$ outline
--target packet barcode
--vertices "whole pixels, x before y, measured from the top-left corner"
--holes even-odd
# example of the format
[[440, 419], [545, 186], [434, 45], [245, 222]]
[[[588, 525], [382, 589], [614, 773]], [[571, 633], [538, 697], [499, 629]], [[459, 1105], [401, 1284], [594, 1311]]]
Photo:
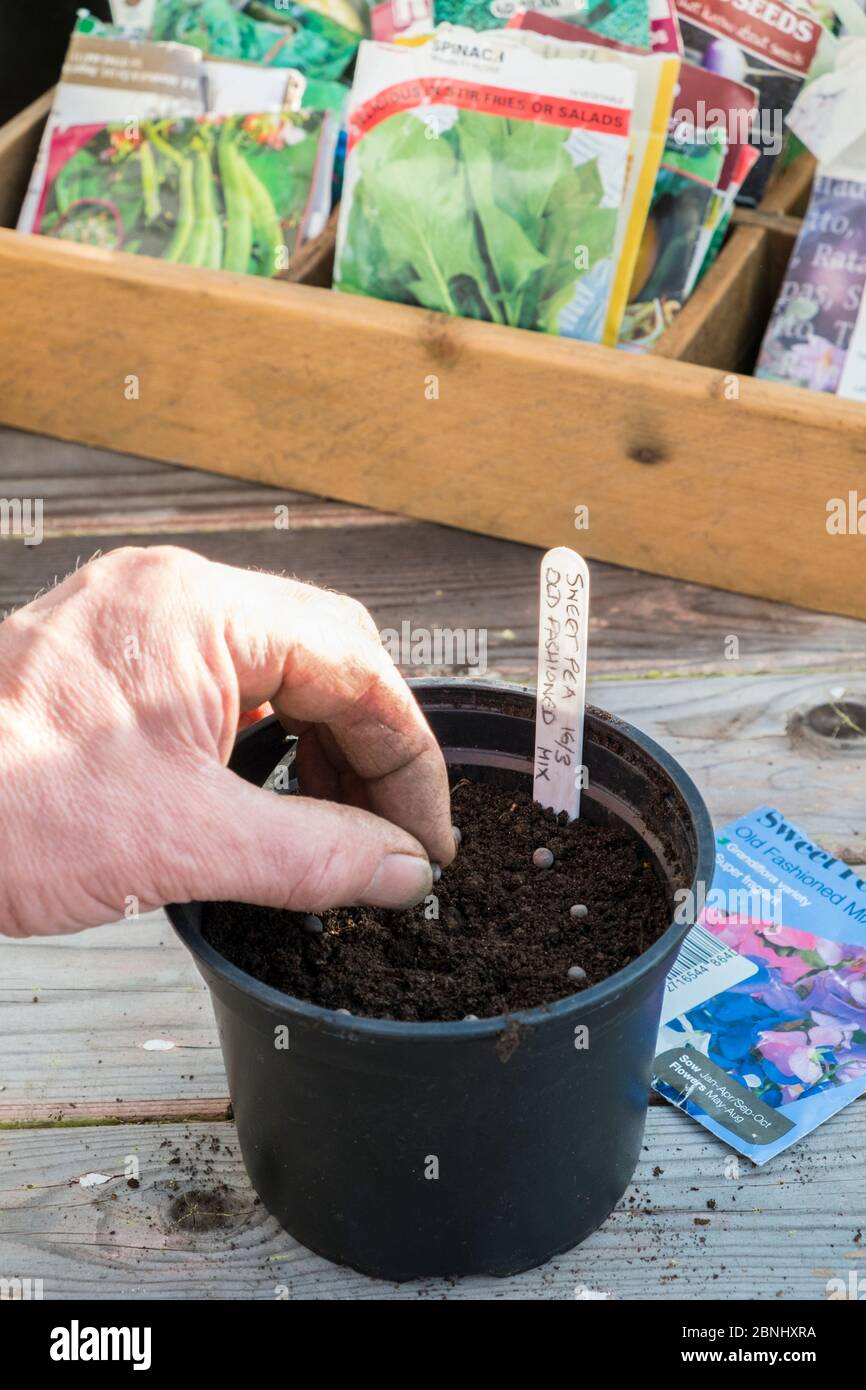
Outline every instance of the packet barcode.
[[695, 926], [689, 933], [669, 974], [668, 981], [675, 981], [677, 977], [702, 966], [713, 966], [724, 962], [730, 953], [726, 946], [701, 927]]

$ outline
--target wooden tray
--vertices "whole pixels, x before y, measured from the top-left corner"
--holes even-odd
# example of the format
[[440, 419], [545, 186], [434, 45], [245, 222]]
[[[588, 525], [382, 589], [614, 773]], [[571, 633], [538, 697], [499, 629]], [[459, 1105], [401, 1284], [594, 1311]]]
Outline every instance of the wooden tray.
[[[827, 503], [866, 487], [866, 408], [858, 404], [748, 377], [799, 225], [812, 173], [807, 160], [791, 166], [756, 213], [743, 213], [712, 270], [653, 354], [637, 357], [590, 345], [329, 291], [334, 225], [298, 259], [286, 284], [20, 235], [12, 231], [49, 104], [47, 95], [0, 131], [0, 294], [3, 306], [3, 345], [0, 349], [0, 420], [20, 428], [328, 496], [543, 546], [570, 542], [591, 557], [828, 611], [866, 617], [866, 537], [827, 534]], [[127, 401], [123, 384], [132, 373], [140, 380], [140, 400]], [[589, 508], [589, 528], [575, 531], [576, 508]]]

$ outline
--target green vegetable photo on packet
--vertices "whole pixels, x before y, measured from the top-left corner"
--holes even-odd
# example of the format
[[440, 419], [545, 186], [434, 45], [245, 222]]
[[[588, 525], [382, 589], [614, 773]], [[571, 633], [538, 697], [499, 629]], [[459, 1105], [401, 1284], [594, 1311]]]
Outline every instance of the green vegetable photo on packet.
[[472, 0], [433, 0], [433, 25], [446, 23], [484, 31], [506, 26], [520, 11], [532, 11], [560, 21], [594, 31], [603, 37], [647, 49], [651, 46], [649, 0], [533, 0]]
[[42, 234], [92, 245], [158, 257], [168, 262], [268, 276], [287, 270], [295, 248], [324, 225], [330, 206], [330, 182], [339, 120], [327, 112], [305, 110], [300, 112], [256, 113], [238, 117], [152, 120], [137, 123], [73, 126], [57, 132], [52, 140], [48, 174], [34, 231]]
[[365, 28], [356, 6], [347, 0], [315, 0], [310, 5], [284, 0], [278, 5], [265, 0], [251, 0], [241, 9], [227, 0], [156, 0], [150, 37], [159, 41], [175, 41], [196, 46], [209, 57], [243, 60], [269, 66], [290, 67], [315, 77], [332, 78], [340, 77], [352, 61]]
[[446, 26], [430, 44], [416, 48], [367, 43], [361, 45], [348, 121], [349, 145], [337, 243], [335, 288], [501, 324], [599, 341], [614, 272], [613, 252], [627, 166], [634, 75], [625, 65], [548, 58], [501, 43], [495, 86], [486, 81], [493, 69], [489, 57], [475, 60], [476, 34]]

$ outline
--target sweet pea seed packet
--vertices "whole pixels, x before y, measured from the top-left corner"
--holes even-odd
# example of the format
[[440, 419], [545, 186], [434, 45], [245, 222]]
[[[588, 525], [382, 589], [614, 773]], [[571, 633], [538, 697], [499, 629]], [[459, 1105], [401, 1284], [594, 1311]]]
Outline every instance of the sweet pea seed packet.
[[716, 837], [716, 872], [698, 924], [688, 934], [667, 983], [652, 1084], [658, 1092], [757, 1165], [767, 1162], [866, 1091], [866, 884], [856, 870], [817, 845], [773, 807], [762, 807], [726, 826]]

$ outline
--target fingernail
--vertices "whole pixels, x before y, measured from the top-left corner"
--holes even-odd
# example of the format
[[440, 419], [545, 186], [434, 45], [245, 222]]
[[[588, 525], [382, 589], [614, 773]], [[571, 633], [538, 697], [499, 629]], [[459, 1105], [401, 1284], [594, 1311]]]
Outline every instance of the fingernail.
[[383, 859], [364, 893], [362, 901], [366, 904], [389, 908], [403, 908], [412, 906], [424, 898], [432, 889], [432, 871], [430, 863], [426, 859], [402, 853], [392, 853]]

